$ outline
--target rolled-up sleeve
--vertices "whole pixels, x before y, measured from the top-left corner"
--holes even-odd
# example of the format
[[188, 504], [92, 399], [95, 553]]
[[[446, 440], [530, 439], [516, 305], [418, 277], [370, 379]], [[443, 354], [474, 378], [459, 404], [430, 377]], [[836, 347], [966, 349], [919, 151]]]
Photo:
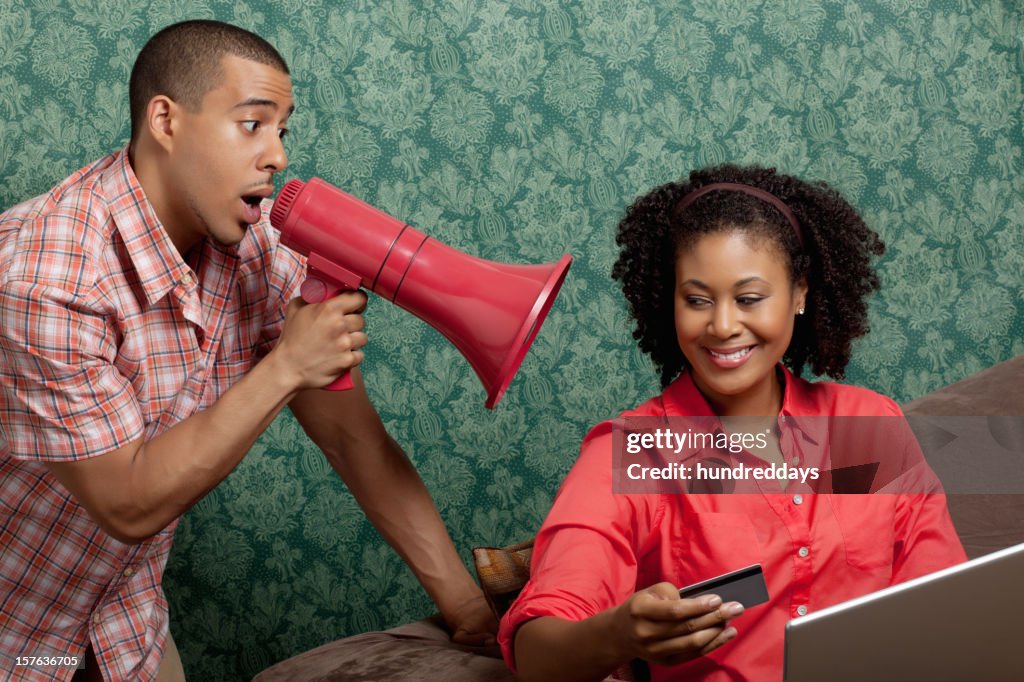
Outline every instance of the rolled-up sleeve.
[[637, 590], [638, 552], [646, 544], [664, 511], [659, 495], [625, 495], [612, 493], [612, 437], [610, 429], [597, 428], [584, 442], [579, 458], [565, 480], [536, 539], [531, 564], [531, 579], [502, 620], [498, 637], [506, 663], [514, 671], [514, 639], [518, 627], [528, 620], [543, 616], [553, 616], [577, 622], [620, 604]]

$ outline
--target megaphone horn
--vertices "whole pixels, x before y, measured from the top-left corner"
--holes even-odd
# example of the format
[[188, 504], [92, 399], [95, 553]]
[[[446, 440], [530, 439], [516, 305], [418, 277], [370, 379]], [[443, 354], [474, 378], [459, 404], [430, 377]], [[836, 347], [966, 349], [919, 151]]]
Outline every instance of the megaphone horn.
[[[281, 243], [307, 257], [308, 274], [300, 292], [306, 302], [317, 303], [348, 289], [364, 288], [416, 315], [444, 335], [470, 363], [487, 392], [486, 407], [493, 408], [503, 395], [538, 332], [568, 272], [572, 259], [567, 253], [556, 263], [537, 265], [504, 264], [470, 256], [435, 239], [316, 177], [306, 182], [291, 179], [282, 189], [272, 208], [270, 221], [281, 233]], [[339, 391], [352, 386], [346, 374], [327, 388]]]

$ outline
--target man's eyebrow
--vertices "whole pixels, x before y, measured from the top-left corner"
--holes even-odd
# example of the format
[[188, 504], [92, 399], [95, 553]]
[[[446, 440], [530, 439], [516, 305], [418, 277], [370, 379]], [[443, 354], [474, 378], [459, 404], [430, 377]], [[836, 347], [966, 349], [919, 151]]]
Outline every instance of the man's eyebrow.
[[[276, 110], [280, 107], [276, 101], [272, 100], [257, 98], [249, 98], [241, 102], [240, 102], [233, 107], [234, 109], [258, 106], [267, 106]], [[288, 110], [288, 115], [291, 115], [295, 110], [295, 106], [293, 103]]]

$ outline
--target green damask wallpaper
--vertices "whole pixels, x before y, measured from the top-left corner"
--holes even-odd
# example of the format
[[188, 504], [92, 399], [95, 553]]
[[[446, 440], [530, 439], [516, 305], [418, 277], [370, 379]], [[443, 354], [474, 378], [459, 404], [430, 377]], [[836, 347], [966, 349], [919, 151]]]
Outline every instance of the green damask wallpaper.
[[[788, 172], [828, 180], [843, 190], [890, 245], [883, 262], [884, 290], [873, 303], [871, 336], [858, 347], [848, 380], [908, 400], [1024, 351], [1024, 213], [1022, 95], [1024, 12], [1017, 0], [425, 0], [276, 0], [183, 0], [146, 4], [133, 0], [0, 0], [0, 207], [43, 192], [81, 165], [123, 144], [128, 134], [127, 79], [135, 54], [151, 33], [176, 20], [208, 16], [256, 30], [277, 46], [292, 67], [298, 109], [291, 122], [289, 178], [318, 175], [467, 252], [502, 261], [551, 261], [567, 250], [577, 257], [563, 293], [503, 402], [491, 413], [470, 369], [434, 330], [399, 310], [374, 300], [367, 314], [371, 344], [365, 369], [371, 394], [389, 428], [418, 466], [465, 557], [473, 545], [512, 542], [534, 534], [588, 427], [657, 392], [655, 372], [634, 347], [620, 296], [608, 276], [615, 252], [611, 233], [623, 208], [637, 194], [699, 166], [725, 161], [771, 163]], [[192, 680], [243, 680], [276, 661], [341, 636], [398, 624], [430, 613], [430, 604], [402, 563], [367, 524], [356, 504], [289, 415], [278, 418], [235, 473], [184, 518], [166, 580], [175, 635]]]

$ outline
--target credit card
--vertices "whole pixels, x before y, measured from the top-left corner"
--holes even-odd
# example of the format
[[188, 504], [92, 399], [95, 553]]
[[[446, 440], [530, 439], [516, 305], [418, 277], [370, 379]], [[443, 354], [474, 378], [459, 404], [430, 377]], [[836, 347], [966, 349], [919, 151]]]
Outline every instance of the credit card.
[[715, 594], [721, 597], [724, 602], [738, 602], [747, 608], [769, 601], [769, 595], [761, 564], [755, 564], [681, 588], [679, 592], [681, 598], [693, 598], [708, 594]]

